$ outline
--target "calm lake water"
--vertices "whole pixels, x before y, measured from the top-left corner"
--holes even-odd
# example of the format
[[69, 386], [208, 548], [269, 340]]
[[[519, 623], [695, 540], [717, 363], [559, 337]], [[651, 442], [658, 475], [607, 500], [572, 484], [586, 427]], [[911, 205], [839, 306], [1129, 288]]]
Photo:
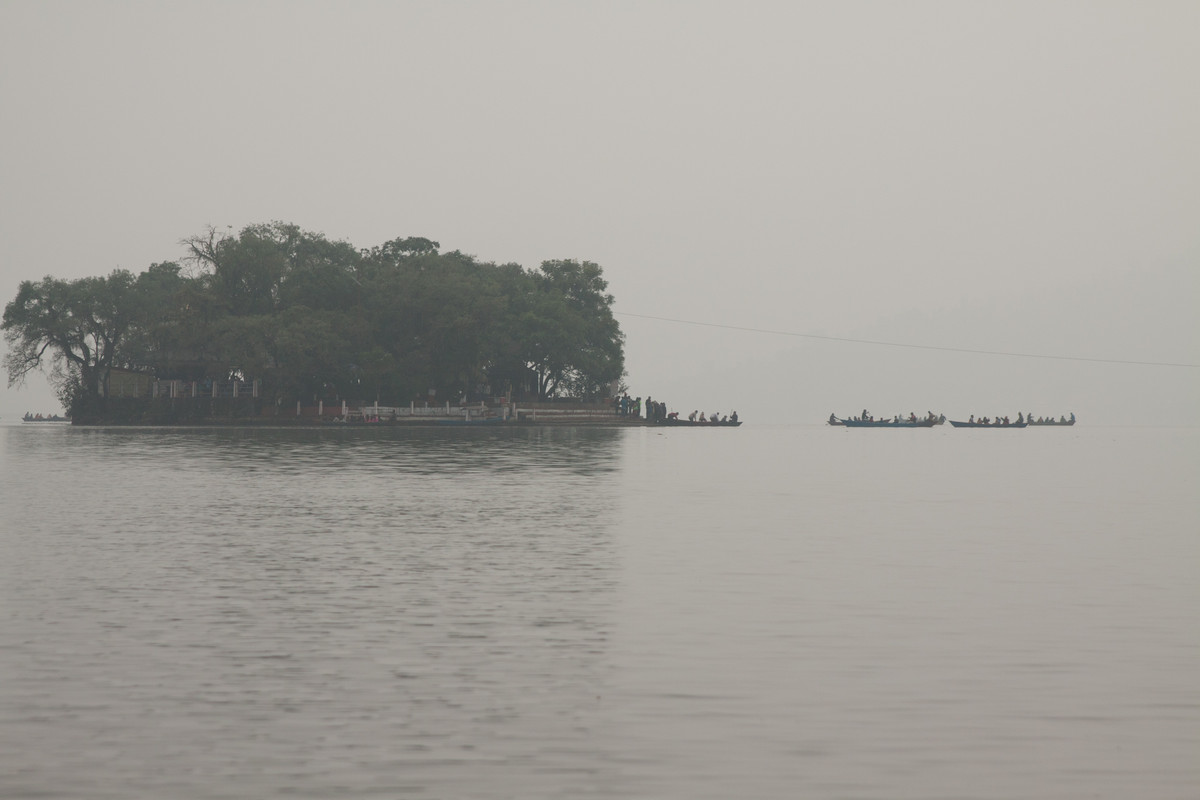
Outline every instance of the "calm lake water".
[[1200, 430], [1153, 428], [858, 430], [747, 425], [739, 429], [96, 429], [16, 424], [0, 430], [0, 798], [101, 798], [851, 798], [858, 799], [1197, 798], [1200, 790]]

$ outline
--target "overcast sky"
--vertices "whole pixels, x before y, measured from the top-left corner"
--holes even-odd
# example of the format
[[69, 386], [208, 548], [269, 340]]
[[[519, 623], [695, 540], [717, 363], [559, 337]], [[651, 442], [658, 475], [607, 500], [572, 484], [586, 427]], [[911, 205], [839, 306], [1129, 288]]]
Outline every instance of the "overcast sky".
[[[0, 0], [0, 302], [11, 302], [21, 280], [105, 274], [181, 257], [180, 240], [206, 229], [281, 220], [366, 248], [400, 236], [425, 236], [484, 260], [536, 266], [545, 259], [586, 258], [603, 266], [625, 331], [631, 394], [656, 396], [682, 411], [738, 409], [746, 419], [818, 422], [831, 412], [985, 414], [1068, 413], [1105, 425], [1190, 418], [1200, 413], [1200, 368], [1110, 362], [1200, 363], [1200, 2], [654, 2], [63, 2]], [[44, 379], [0, 394], [0, 417], [59, 409]], [[855, 343], [835, 339], [1057, 356], [1049, 359]]]

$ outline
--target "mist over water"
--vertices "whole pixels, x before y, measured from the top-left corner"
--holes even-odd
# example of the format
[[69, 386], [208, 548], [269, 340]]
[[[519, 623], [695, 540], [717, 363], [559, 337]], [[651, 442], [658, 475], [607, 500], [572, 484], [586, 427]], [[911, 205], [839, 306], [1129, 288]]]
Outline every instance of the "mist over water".
[[1197, 648], [1200, 431], [1193, 429], [860, 430], [746, 425], [739, 429], [138, 429], [0, 425], [0, 796], [78, 798], [363, 797], [522, 797], [1186, 798], [1200, 792], [1200, 652]]

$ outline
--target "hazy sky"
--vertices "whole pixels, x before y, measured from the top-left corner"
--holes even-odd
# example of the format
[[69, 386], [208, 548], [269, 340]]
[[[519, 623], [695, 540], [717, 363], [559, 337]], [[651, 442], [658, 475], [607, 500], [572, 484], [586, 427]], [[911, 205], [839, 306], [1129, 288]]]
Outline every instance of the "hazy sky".
[[[1200, 364], [1200, 8], [1197, 2], [544, 2], [63, 2], [0, 0], [0, 302], [12, 301], [20, 280], [95, 275], [181, 257], [180, 240], [205, 229], [280, 220], [367, 248], [399, 236], [425, 236], [489, 262], [589, 259], [603, 266], [625, 331], [631, 393], [656, 396], [682, 411], [738, 409], [745, 419], [819, 421], [829, 413], [941, 411], [950, 416], [1072, 412], [1103, 425], [1198, 417], [1200, 369], [977, 354], [847, 343], [715, 326], [943, 347], [1099, 359]], [[0, 417], [58, 408], [41, 379], [0, 395]]]

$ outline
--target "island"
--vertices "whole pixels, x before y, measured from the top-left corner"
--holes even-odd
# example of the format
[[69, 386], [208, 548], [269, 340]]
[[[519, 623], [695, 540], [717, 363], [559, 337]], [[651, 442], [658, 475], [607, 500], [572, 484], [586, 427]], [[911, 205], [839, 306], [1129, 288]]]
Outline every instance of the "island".
[[625, 409], [624, 335], [613, 314], [614, 300], [599, 264], [571, 259], [543, 261], [537, 269], [486, 262], [423, 237], [401, 237], [366, 249], [279, 221], [222, 232], [214, 228], [183, 240], [180, 259], [151, 264], [139, 274], [120, 268], [107, 275], [71, 280], [49, 277], [21, 282], [16, 297], [5, 306], [2, 327], [8, 350], [4, 358], [10, 387], [37, 371], [45, 372], [73, 424], [453, 424], [552, 423], [657, 424], [675, 420], [661, 405]]

